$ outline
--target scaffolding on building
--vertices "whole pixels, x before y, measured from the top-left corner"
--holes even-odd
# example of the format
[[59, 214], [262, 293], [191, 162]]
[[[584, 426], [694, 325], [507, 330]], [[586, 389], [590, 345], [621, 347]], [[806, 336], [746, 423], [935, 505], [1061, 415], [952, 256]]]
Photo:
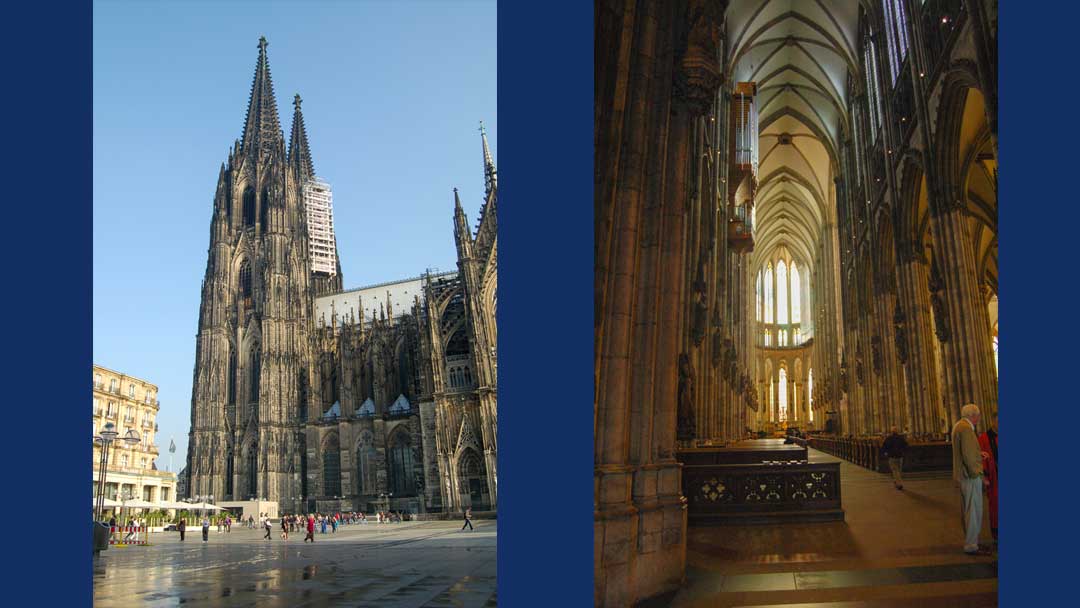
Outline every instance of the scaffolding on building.
[[311, 266], [312, 272], [335, 275], [337, 266], [336, 245], [333, 223], [332, 189], [328, 183], [320, 178], [314, 177], [305, 184], [303, 191], [307, 220]]

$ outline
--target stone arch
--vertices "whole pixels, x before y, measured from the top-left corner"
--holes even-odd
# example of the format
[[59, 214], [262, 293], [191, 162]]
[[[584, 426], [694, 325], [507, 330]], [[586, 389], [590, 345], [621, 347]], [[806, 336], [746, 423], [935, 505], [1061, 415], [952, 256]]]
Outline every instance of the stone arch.
[[322, 495], [328, 497], [333, 497], [342, 495], [340, 439], [338, 433], [335, 429], [324, 436], [320, 446], [322, 457], [323, 488]]
[[390, 492], [396, 496], [412, 496], [416, 494], [415, 471], [415, 465], [416, 461], [412, 439], [405, 426], [398, 426], [391, 433], [387, 443], [388, 449], [388, 458], [389, 486]]
[[943, 192], [936, 196], [931, 197], [931, 204], [943, 205], [947, 208], [961, 202], [961, 160], [960, 156], [961, 130], [966, 102], [970, 92], [975, 91], [985, 99], [985, 95], [980, 86], [974, 65], [964, 61], [953, 63], [943, 79], [941, 98], [937, 108], [937, 114], [934, 147], [935, 155], [934, 159]]
[[243, 190], [242, 199], [242, 226], [245, 228], [254, 227], [256, 220], [256, 198], [255, 191], [250, 185], [246, 185]]
[[457, 472], [459, 488], [460, 504], [465, 508], [471, 508], [480, 511], [490, 510], [490, 497], [487, 482], [486, 468], [482, 457], [473, 447], [467, 446], [462, 448], [457, 457]]
[[374, 495], [378, 493], [377, 484], [377, 452], [372, 431], [364, 429], [359, 434], [356, 444], [356, 495]]
[[258, 219], [262, 228], [262, 232], [266, 232], [268, 228], [269, 224], [268, 220], [270, 211], [270, 192], [268, 186], [264, 186], [262, 192], [260, 203], [260, 209]]

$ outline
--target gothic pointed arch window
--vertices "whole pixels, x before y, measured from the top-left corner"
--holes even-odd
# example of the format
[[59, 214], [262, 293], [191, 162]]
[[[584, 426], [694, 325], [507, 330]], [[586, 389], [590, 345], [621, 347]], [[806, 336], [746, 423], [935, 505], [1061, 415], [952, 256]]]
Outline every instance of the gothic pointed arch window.
[[389, 457], [389, 470], [390, 492], [397, 496], [410, 496], [415, 493], [414, 474], [414, 462], [413, 451], [410, 438], [406, 432], [399, 431], [394, 434], [390, 444]]
[[377, 455], [372, 433], [368, 430], [361, 433], [357, 445], [356, 452], [357, 474], [357, 487], [356, 494], [361, 495], [373, 495], [377, 493], [376, 459]]
[[760, 271], [757, 275], [755, 292], [756, 296], [755, 300], [756, 320], [761, 323], [762, 319], [762, 275]]
[[255, 197], [255, 192], [250, 186], [246, 186], [243, 192], [242, 199], [242, 224], [245, 228], [250, 227], [254, 227], [255, 223], [256, 204]]
[[264, 187], [262, 193], [259, 217], [259, 221], [262, 227], [262, 231], [265, 232], [267, 228], [268, 224], [269, 211], [270, 205], [269, 206], [270, 197], [268, 189]]
[[247, 466], [248, 478], [248, 494], [249, 498], [258, 498], [258, 459], [257, 455], [258, 449], [258, 445], [253, 443], [248, 450]]
[[471, 508], [478, 510], [485, 510], [489, 507], [487, 498], [488, 494], [483, 463], [478, 453], [473, 448], [466, 448], [460, 455], [458, 463], [458, 472], [461, 485], [462, 493], [467, 494]]
[[332, 433], [325, 442], [323, 448], [323, 496], [341, 496], [340, 447], [338, 437], [336, 433]]
[[227, 398], [227, 404], [231, 405], [235, 405], [236, 401], [236, 386], [237, 364], [237, 357], [235, 351], [231, 346], [229, 350], [228, 365]]
[[787, 267], [784, 260], [780, 260], [777, 265], [776, 277], [777, 291], [777, 323], [783, 325], [788, 324], [788, 294]]
[[903, 0], [884, 0], [883, 5], [886, 38], [888, 49], [891, 80], [894, 84], [899, 77], [902, 65], [907, 55], [908, 49], [907, 24], [907, 15]]
[[769, 416], [770, 422], [775, 421], [775, 408], [774, 410], [775, 402], [775, 387], [773, 378], [770, 375], [769, 384], [769, 394], [768, 398], [769, 410]]
[[779, 371], [778, 392], [778, 411], [779, 421], [782, 423], [787, 421], [788, 415], [787, 384], [787, 373], [786, 369], [782, 367]]
[[244, 304], [245, 308], [249, 308], [251, 304], [253, 290], [252, 281], [252, 274], [250, 262], [248, 260], [244, 260], [241, 265], [238, 278], [238, 285], [240, 297]]
[[813, 387], [813, 371], [811, 367], [808, 371], [807, 386], [807, 393], [809, 406], [808, 410], [809, 416], [809, 422], [814, 422]]
[[871, 135], [876, 138], [882, 122], [882, 101], [878, 83], [880, 82], [878, 69], [876, 61], [877, 51], [872, 30], [867, 24], [864, 31], [863, 41], [864, 59], [864, 72], [866, 79], [866, 87], [870, 121]]
[[234, 491], [234, 482], [233, 478], [234, 474], [234, 456], [231, 448], [226, 451], [226, 457], [225, 492], [226, 497], [231, 498]]
[[259, 403], [260, 387], [261, 364], [260, 353], [257, 345], [252, 348], [250, 356], [251, 365], [250, 366], [250, 384], [249, 403]]
[[800, 276], [796, 262], [792, 261], [790, 269], [791, 277], [790, 281], [791, 287], [790, 299], [791, 303], [791, 323], [795, 324], [800, 323], [801, 317], [801, 289]]
[[298, 419], [306, 422], [308, 413], [308, 402], [309, 396], [308, 381], [306, 369], [302, 368], [300, 371], [298, 381]]
[[765, 305], [764, 315], [765, 323], [770, 324], [773, 322], [773, 270], [772, 265], [770, 262], [766, 269], [764, 277]]

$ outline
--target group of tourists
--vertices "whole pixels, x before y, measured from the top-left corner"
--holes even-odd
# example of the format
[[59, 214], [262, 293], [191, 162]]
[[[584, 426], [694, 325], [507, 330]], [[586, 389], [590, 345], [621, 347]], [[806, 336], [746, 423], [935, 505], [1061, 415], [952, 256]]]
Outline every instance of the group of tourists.
[[[364, 512], [353, 511], [349, 512], [299, 514], [286, 514], [279, 519], [281, 540], [288, 540], [289, 532], [306, 531], [305, 542], [314, 542], [316, 529], [322, 534], [335, 534], [339, 526], [368, 523], [368, 517]], [[242, 518], [238, 521], [252, 530], [257, 526], [265, 531], [263, 539], [271, 540], [272, 519], [268, 513], [260, 513], [257, 525], [253, 515], [246, 519]], [[378, 523], [394, 523], [411, 520], [409, 513], [389, 511], [380, 511], [375, 513], [374, 519]], [[203, 542], [208, 541], [208, 535], [213, 519], [205, 516], [201, 522]], [[473, 529], [471, 508], [464, 511], [464, 524], [461, 530]], [[223, 529], [227, 532], [231, 530], [232, 519], [230, 515], [220, 518], [219, 532]], [[186, 518], [181, 518], [177, 526], [181, 541], [185, 540], [187, 525]]]
[[[961, 492], [962, 522], [965, 537], [964, 552], [970, 555], [992, 555], [992, 548], [979, 545], [978, 541], [983, 523], [984, 498], [988, 512], [992, 537], [996, 548], [998, 536], [998, 446], [995, 425], [991, 424], [981, 435], [976, 432], [982, 415], [976, 404], [967, 404], [961, 408], [961, 418], [954, 424], [949, 438], [952, 448], [952, 465], [953, 477]], [[904, 456], [909, 444], [895, 426], [882, 445], [882, 450], [888, 461], [894, 484], [897, 490], [903, 490], [902, 470]]]

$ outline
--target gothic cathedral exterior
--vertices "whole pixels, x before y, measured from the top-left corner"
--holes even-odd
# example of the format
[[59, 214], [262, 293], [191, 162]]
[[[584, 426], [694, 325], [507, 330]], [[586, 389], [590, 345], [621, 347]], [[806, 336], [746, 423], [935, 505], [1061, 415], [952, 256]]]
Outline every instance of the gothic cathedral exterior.
[[221, 167], [214, 200], [207, 265], [202, 288], [194, 370], [187, 470], [187, 496], [214, 496], [217, 502], [262, 499], [278, 502], [280, 512], [392, 509], [420, 513], [495, 511], [497, 502], [497, 392], [496, 388], [497, 188], [495, 165], [482, 132], [486, 194], [477, 230], [471, 232], [455, 188], [454, 230], [458, 270], [343, 291], [340, 261], [335, 271], [313, 270], [305, 187], [316, 178], [297, 94], [288, 150], [279, 121], [264, 39], [259, 40], [259, 53], [243, 134]]

